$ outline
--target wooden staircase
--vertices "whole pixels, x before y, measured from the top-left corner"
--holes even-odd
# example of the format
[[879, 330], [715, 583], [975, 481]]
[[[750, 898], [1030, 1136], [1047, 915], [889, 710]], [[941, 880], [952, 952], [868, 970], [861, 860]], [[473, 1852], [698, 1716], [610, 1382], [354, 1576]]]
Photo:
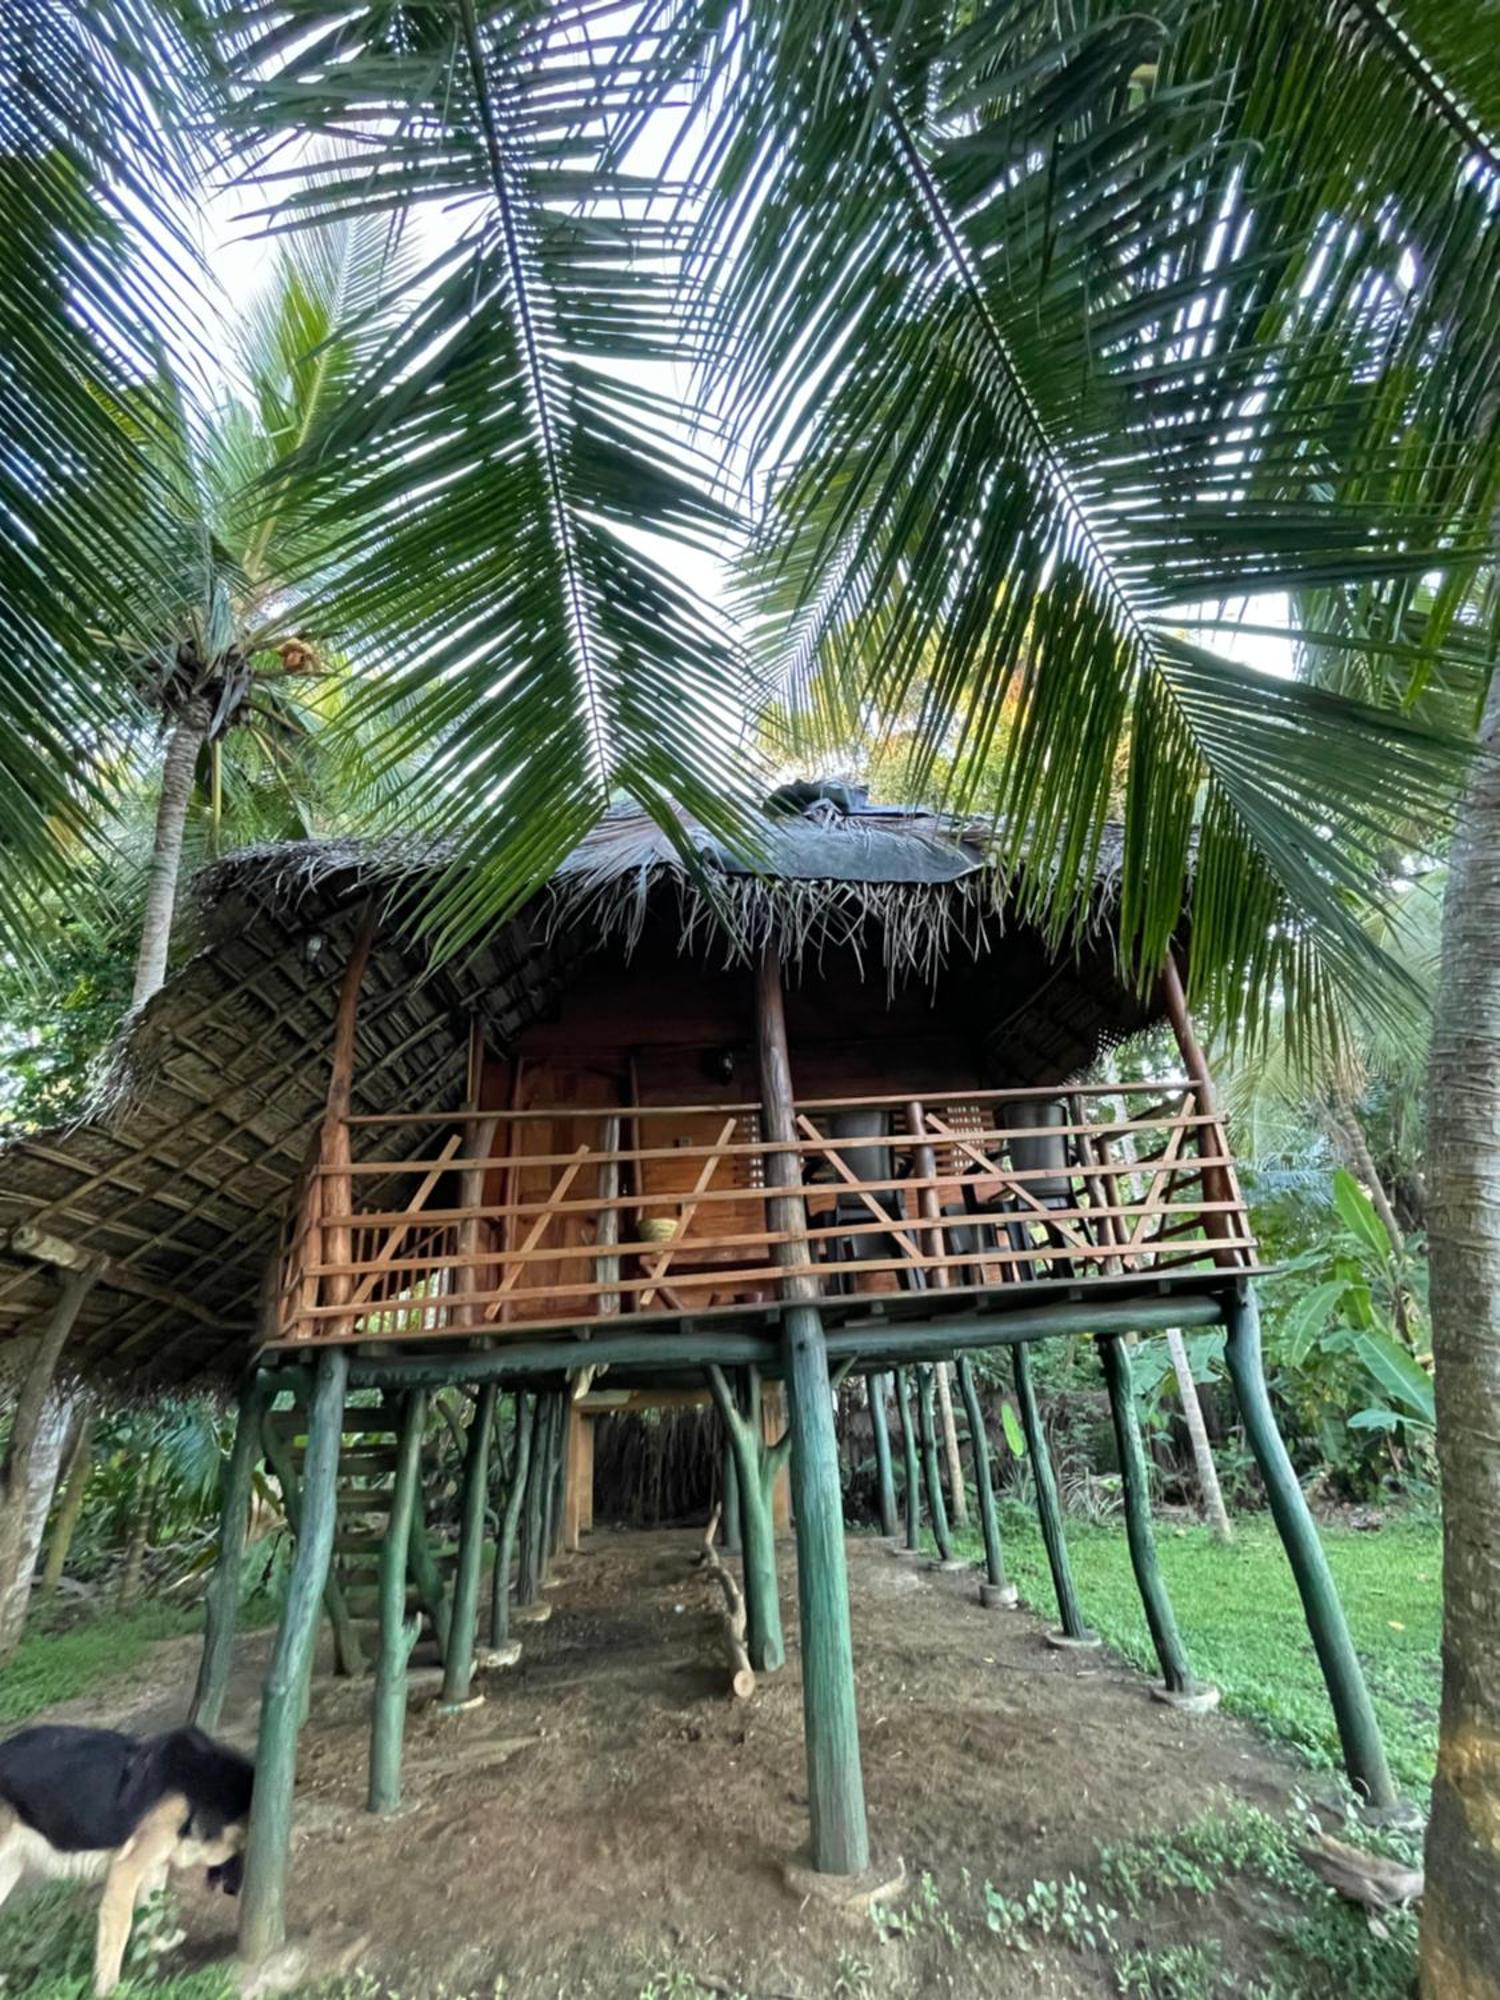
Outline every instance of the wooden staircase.
[[[378, 1631], [379, 1565], [388, 1524], [398, 1445], [395, 1420], [384, 1408], [347, 1408], [341, 1442], [336, 1502], [337, 1514], [328, 1608], [334, 1627], [339, 1672], [360, 1674], [373, 1656]], [[301, 1488], [307, 1448], [305, 1408], [272, 1411], [266, 1422], [272, 1437], [267, 1450], [274, 1472], [282, 1461]], [[407, 1610], [421, 1614], [424, 1638], [434, 1637], [431, 1618], [413, 1580], [407, 1579]], [[445, 1589], [450, 1585], [453, 1545], [433, 1543], [430, 1547]]]

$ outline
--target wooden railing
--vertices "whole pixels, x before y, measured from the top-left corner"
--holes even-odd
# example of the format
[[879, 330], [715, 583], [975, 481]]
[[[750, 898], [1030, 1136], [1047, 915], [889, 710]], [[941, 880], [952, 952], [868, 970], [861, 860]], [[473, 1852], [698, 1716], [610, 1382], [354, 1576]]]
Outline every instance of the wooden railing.
[[[503, 1335], [649, 1315], [656, 1318], [740, 1310], [776, 1299], [788, 1278], [810, 1278], [830, 1302], [875, 1293], [994, 1292], [1048, 1282], [1080, 1286], [1253, 1266], [1255, 1247], [1222, 1128], [1185, 1081], [1036, 1090], [798, 1102], [794, 1144], [767, 1143], [756, 1104], [691, 1104], [389, 1115], [346, 1120], [347, 1146], [322, 1147], [285, 1246], [275, 1343]], [[771, 1196], [800, 1174], [806, 1207], [793, 1226], [771, 1227]], [[386, 1157], [368, 1152], [388, 1134]]]

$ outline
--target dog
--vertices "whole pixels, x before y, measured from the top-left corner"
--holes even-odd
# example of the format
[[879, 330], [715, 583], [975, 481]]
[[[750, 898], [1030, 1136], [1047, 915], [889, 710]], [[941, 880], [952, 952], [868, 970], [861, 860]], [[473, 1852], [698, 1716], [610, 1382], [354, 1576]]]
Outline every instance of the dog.
[[238, 1893], [255, 1770], [248, 1758], [191, 1727], [144, 1740], [112, 1731], [55, 1725], [27, 1728], [0, 1744], [0, 1907], [23, 1876], [104, 1884], [96, 1933], [95, 1995], [106, 1995], [118, 1984], [136, 1908], [165, 1885], [169, 1872], [205, 1868], [210, 1886]]

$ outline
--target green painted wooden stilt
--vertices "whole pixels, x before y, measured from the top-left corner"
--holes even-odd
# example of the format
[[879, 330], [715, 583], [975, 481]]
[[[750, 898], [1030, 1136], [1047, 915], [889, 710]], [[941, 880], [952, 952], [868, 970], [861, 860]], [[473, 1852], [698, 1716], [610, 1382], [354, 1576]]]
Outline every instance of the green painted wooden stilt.
[[421, 1601], [433, 1623], [440, 1658], [446, 1659], [450, 1632], [451, 1608], [448, 1593], [427, 1530], [423, 1497], [419, 1487], [412, 1520], [409, 1542], [409, 1564], [411, 1577]]
[[1129, 1351], [1121, 1337], [1108, 1336], [1098, 1342], [1108, 1393], [1121, 1474], [1123, 1504], [1131, 1561], [1167, 1692], [1174, 1695], [1192, 1695], [1197, 1689], [1160, 1569], [1151, 1522], [1148, 1466], [1135, 1405]]
[[408, 1619], [406, 1605], [410, 1534], [420, 1485], [422, 1448], [427, 1402], [425, 1390], [410, 1392], [401, 1415], [396, 1469], [379, 1572], [379, 1640], [373, 1696], [368, 1806], [372, 1813], [391, 1813], [400, 1806], [402, 1750], [406, 1720], [408, 1663], [421, 1629], [420, 1617]]
[[828, 1874], [861, 1874], [870, 1866], [857, 1715], [837, 1444], [820, 1314], [811, 1303], [788, 1306], [784, 1321], [791, 1431], [791, 1479], [797, 1548], [804, 1719], [814, 1868]]
[[992, 1595], [982, 1599], [989, 1604], [1014, 1604], [1017, 1594], [1007, 1581], [990, 1461], [989, 1445], [971, 1362], [962, 1355], [956, 1361], [956, 1372], [968, 1423], [979, 1515], [985, 1551], [986, 1584]]
[[762, 1436], [759, 1375], [750, 1369], [744, 1411], [723, 1371], [712, 1365], [707, 1372], [711, 1390], [737, 1461], [744, 1588], [746, 1603], [746, 1642], [751, 1664], [757, 1673], [777, 1672], [785, 1663], [785, 1645], [780, 1611], [772, 1498], [775, 1481], [791, 1447], [790, 1434], [768, 1446]]
[[546, 1406], [545, 1445], [541, 1477], [538, 1558], [539, 1581], [544, 1586], [550, 1574], [555, 1550], [554, 1536], [557, 1517], [557, 1479], [562, 1399], [558, 1394], [548, 1395]]
[[1040, 1526], [1055, 1592], [1062, 1638], [1073, 1643], [1094, 1643], [1095, 1636], [1084, 1623], [1071, 1571], [1063, 1527], [1062, 1513], [1046, 1435], [1035, 1395], [1028, 1348], [1022, 1343], [1013, 1350], [1014, 1383], [1032, 1474]]
[[549, 1393], [544, 1400], [542, 1426], [542, 1454], [537, 1476], [539, 1483], [539, 1515], [537, 1565], [540, 1585], [544, 1585], [550, 1570], [552, 1553], [551, 1527], [554, 1503], [554, 1456], [556, 1395]]
[[768, 1195], [767, 1215], [780, 1240], [775, 1250], [782, 1301], [781, 1352], [789, 1409], [792, 1504], [797, 1547], [804, 1720], [813, 1867], [823, 1873], [858, 1876], [870, 1867], [850, 1626], [838, 1443], [828, 1354], [814, 1280], [804, 1269], [810, 1252], [797, 1141], [798, 1132], [779, 953], [767, 945], [756, 968], [755, 1012], [763, 1130], [777, 1150], [765, 1160]]
[[255, 1470], [263, 1452], [261, 1426], [273, 1394], [270, 1384], [257, 1372], [250, 1375], [241, 1393], [231, 1451], [224, 1471], [218, 1557], [205, 1599], [205, 1633], [197, 1680], [189, 1712], [189, 1722], [210, 1732], [218, 1725], [227, 1689], [234, 1644], [245, 1545]]
[[529, 1606], [540, 1601], [542, 1590], [543, 1495], [546, 1476], [547, 1439], [549, 1416], [546, 1398], [538, 1399], [522, 1509], [516, 1584], [516, 1602], [518, 1606]]
[[898, 1367], [894, 1371], [895, 1396], [903, 1447], [904, 1477], [903, 1509], [906, 1553], [919, 1553], [921, 1545], [920, 1472], [916, 1437], [910, 1406], [907, 1369]]
[[348, 1358], [343, 1346], [329, 1346], [316, 1359], [302, 1494], [302, 1523], [262, 1699], [253, 1803], [247, 1840], [239, 1932], [241, 1954], [257, 1961], [281, 1946], [285, 1936], [285, 1877], [289, 1851], [297, 1746], [297, 1712], [331, 1561], [337, 1515], [337, 1481]]
[[1257, 1302], [1248, 1289], [1226, 1301], [1227, 1364], [1248, 1437], [1266, 1488], [1270, 1508], [1288, 1556], [1334, 1712], [1349, 1780], [1372, 1807], [1386, 1809], [1398, 1799], [1363, 1673], [1317, 1531], [1276, 1422], [1264, 1376]]
[[565, 1392], [555, 1397], [552, 1420], [549, 1476], [546, 1490], [545, 1565], [548, 1572], [562, 1551], [564, 1516], [564, 1485], [566, 1474], [566, 1442], [569, 1398]]
[[874, 1454], [876, 1467], [878, 1504], [883, 1535], [892, 1541], [898, 1536], [899, 1528], [886, 1404], [889, 1378], [885, 1372], [874, 1372], [867, 1377], [867, 1392], [871, 1418]]
[[518, 1391], [515, 1400], [515, 1437], [507, 1493], [498, 1536], [492, 1578], [490, 1635], [492, 1645], [498, 1646], [510, 1638], [511, 1568], [525, 1498], [537, 1416], [537, 1398]]
[[935, 1371], [931, 1365], [918, 1368], [918, 1408], [924, 1477], [929, 1514], [940, 1561], [946, 1565], [954, 1560], [938, 1455], [935, 1409]]
[[[330, 1569], [324, 1588], [324, 1602], [333, 1635], [336, 1669], [347, 1677], [357, 1678], [364, 1673], [367, 1663], [338, 1579]], [[262, 1443], [265, 1457], [281, 1487], [288, 1526], [295, 1540], [300, 1538], [302, 1503], [298, 1479], [285, 1438], [266, 1411], [262, 1420]], [[310, 1678], [313, 1667], [309, 1658], [308, 1673]]]
[[442, 1690], [442, 1701], [451, 1706], [464, 1702], [469, 1696], [474, 1664], [484, 1540], [489, 1457], [498, 1387], [494, 1382], [481, 1385], [469, 1428], [462, 1480], [459, 1545], [456, 1566], [449, 1640]]
[[738, 1466], [733, 1445], [726, 1435], [722, 1456], [722, 1482], [723, 1494], [722, 1545], [727, 1553], [739, 1553], [741, 1549], [741, 1529]]

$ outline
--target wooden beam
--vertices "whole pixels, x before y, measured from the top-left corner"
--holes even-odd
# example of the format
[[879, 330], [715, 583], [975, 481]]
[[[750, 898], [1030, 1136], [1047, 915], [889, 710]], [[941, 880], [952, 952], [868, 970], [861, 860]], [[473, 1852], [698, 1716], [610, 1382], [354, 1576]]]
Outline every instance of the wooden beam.
[[[387, 1356], [354, 1356], [350, 1371], [350, 1387], [428, 1385], [565, 1376], [585, 1367], [656, 1369], [679, 1374], [709, 1365], [779, 1367], [782, 1352], [774, 1333], [678, 1327], [669, 1322], [654, 1332], [503, 1342], [483, 1352], [466, 1347], [444, 1353], [416, 1350]], [[922, 1323], [864, 1322], [827, 1333], [824, 1341], [831, 1362], [853, 1357], [861, 1365], [884, 1367], [1015, 1345], [1050, 1337], [1224, 1325], [1227, 1306], [1219, 1296], [1183, 1293], [1170, 1296], [1043, 1304], [1009, 1311], [963, 1314]], [[278, 1386], [291, 1387], [306, 1380], [300, 1369], [287, 1367], [277, 1370]]]
[[15, 1254], [52, 1267], [72, 1272], [93, 1271], [101, 1284], [158, 1302], [226, 1334], [254, 1332], [253, 1321], [228, 1321], [172, 1287], [146, 1277], [115, 1260], [96, 1256], [91, 1251], [41, 1230], [28, 1222], [14, 1226], [5, 1237], [8, 1249]]

